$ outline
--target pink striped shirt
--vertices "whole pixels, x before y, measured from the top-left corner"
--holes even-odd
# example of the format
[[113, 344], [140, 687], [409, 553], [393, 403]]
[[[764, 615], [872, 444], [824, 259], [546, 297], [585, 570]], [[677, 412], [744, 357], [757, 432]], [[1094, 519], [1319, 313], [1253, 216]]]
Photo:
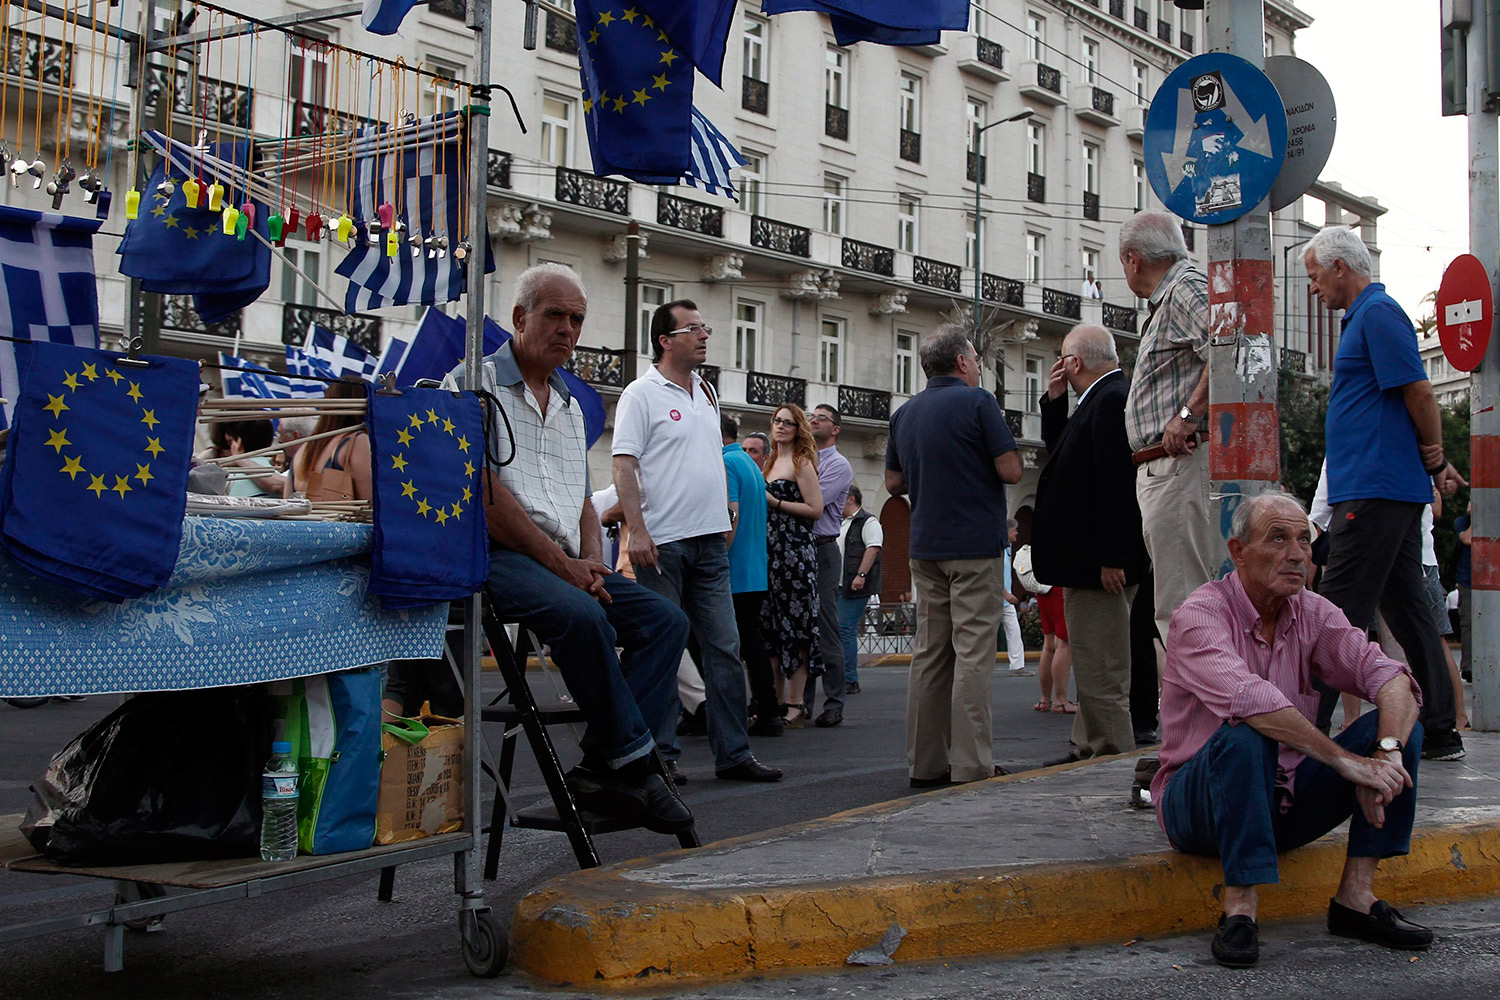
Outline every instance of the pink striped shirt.
[[[1420, 706], [1421, 691], [1407, 667], [1382, 655], [1379, 645], [1369, 642], [1363, 630], [1352, 627], [1341, 610], [1325, 598], [1305, 590], [1290, 598], [1277, 626], [1274, 643], [1267, 643], [1261, 633], [1261, 618], [1249, 599], [1237, 572], [1199, 587], [1176, 611], [1170, 625], [1161, 697], [1162, 745], [1159, 768], [1151, 789], [1159, 820], [1163, 793], [1173, 773], [1195, 755], [1225, 721], [1235, 725], [1250, 717], [1294, 706], [1309, 721], [1316, 719], [1319, 696], [1311, 681], [1316, 676], [1332, 687], [1373, 702], [1378, 691], [1394, 677], [1405, 675]], [[1304, 758], [1303, 754], [1284, 745], [1280, 746], [1278, 783], [1290, 796], [1294, 771]]]

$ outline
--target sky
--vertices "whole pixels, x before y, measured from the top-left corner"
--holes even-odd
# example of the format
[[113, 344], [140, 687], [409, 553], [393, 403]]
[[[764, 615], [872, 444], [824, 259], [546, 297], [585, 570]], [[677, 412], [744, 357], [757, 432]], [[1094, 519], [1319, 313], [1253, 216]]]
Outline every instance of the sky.
[[1423, 295], [1437, 288], [1446, 265], [1468, 249], [1466, 119], [1440, 115], [1439, 0], [1296, 0], [1298, 7], [1316, 20], [1296, 36], [1296, 55], [1320, 69], [1334, 92], [1337, 116], [1335, 146], [1320, 178], [1338, 182], [1351, 192], [1374, 197], [1389, 210], [1378, 222], [1377, 243], [1381, 250], [1380, 272], [1389, 292], [1417, 320]]

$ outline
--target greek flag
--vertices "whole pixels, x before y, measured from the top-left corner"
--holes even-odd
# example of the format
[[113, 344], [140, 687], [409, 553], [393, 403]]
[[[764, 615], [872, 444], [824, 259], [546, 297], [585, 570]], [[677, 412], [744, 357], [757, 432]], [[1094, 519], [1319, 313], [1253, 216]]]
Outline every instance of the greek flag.
[[[250, 368], [254, 371], [223, 370], [221, 374], [222, 395], [226, 398], [283, 399], [323, 398], [327, 383], [282, 375], [234, 355], [219, 352], [219, 365], [237, 368]], [[299, 350], [288, 345], [288, 367], [292, 366], [291, 352]]]
[[333, 378], [351, 377], [371, 381], [376, 371], [378, 359], [359, 344], [318, 324], [311, 324], [304, 346], [304, 352], [309, 359], [322, 365], [328, 371], [316, 373]]
[[739, 201], [729, 171], [746, 164], [746, 160], [730, 142], [695, 106], [692, 110], [690, 154], [691, 160], [688, 172], [683, 179], [684, 184], [701, 188], [710, 194], [719, 195]]
[[[94, 348], [98, 343], [98, 303], [91, 238], [103, 220], [77, 218], [0, 206], [0, 336]], [[0, 428], [8, 427], [20, 392], [20, 371], [25, 370], [25, 358], [18, 364], [16, 344], [0, 340], [0, 396], [7, 400], [0, 415]]]
[[365, 29], [377, 34], [386, 35], [396, 34], [405, 16], [415, 7], [421, 4], [424, 0], [364, 0], [361, 22]]

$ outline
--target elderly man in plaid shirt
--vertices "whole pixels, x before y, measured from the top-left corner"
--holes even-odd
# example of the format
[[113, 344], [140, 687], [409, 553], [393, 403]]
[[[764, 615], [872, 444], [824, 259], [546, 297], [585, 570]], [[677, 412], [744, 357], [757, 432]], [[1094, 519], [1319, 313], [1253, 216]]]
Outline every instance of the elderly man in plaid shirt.
[[1200, 429], [1207, 415], [1209, 391], [1209, 317], [1207, 277], [1189, 261], [1178, 220], [1164, 211], [1144, 211], [1123, 223], [1119, 238], [1120, 261], [1132, 293], [1149, 301], [1149, 317], [1143, 330], [1125, 412], [1127, 438], [1137, 466], [1136, 490], [1147, 549], [1155, 571], [1155, 610], [1157, 630], [1164, 642], [1174, 610], [1200, 586], [1217, 577], [1227, 555], [1221, 532], [1216, 529], [1217, 505], [1210, 501], [1209, 452]]

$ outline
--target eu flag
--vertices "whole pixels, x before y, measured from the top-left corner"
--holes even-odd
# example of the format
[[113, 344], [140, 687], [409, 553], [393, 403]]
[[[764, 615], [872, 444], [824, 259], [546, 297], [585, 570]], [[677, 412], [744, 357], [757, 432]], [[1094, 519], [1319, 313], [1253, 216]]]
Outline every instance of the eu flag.
[[31, 345], [5, 465], [0, 471], [0, 546], [21, 565], [92, 598], [115, 602], [141, 595], [168, 582], [177, 557], [184, 514], [199, 384], [197, 364], [183, 359], [143, 357], [144, 366], [120, 364], [120, 353], [38, 342]]
[[809, 11], [828, 14], [838, 45], [849, 45], [861, 41], [892, 45], [920, 45], [937, 43], [942, 30], [967, 30], [970, 0], [762, 0], [765, 14], [773, 15], [794, 11]]
[[576, 9], [584, 111], [596, 175], [619, 174], [644, 183], [678, 184], [691, 164], [691, 120], [694, 71], [692, 62], [676, 47], [665, 30], [630, 3], [612, 3], [608, 0], [577, 0]]
[[736, 8], [736, 0], [633, 0], [631, 6], [652, 19], [656, 27], [665, 32], [671, 43], [684, 53], [710, 82], [722, 88], [722, 66], [725, 56], [727, 38]]
[[378, 595], [387, 609], [410, 608], [466, 598], [478, 590], [488, 575], [487, 533], [479, 478], [485, 465], [484, 419], [479, 397], [471, 392], [408, 388], [393, 396], [371, 388], [368, 397], [368, 421], [372, 443], [374, 544], [369, 592]]

